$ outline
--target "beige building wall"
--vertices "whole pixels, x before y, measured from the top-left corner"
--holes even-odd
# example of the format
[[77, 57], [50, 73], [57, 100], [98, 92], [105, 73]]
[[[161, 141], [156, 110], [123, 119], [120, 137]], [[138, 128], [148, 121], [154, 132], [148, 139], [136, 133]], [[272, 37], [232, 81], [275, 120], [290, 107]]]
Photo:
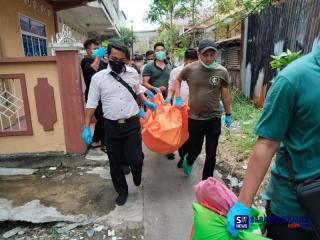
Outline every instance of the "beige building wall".
[[6, 4], [1, 4], [0, 11], [0, 57], [20, 57], [24, 56], [23, 45], [19, 21], [19, 13], [42, 23], [46, 25], [47, 34], [48, 42], [51, 42], [51, 36], [55, 36], [54, 12], [52, 8], [46, 1], [42, 0], [5, 0]]
[[[0, 154], [9, 154], [43, 152], [66, 152], [65, 143], [63, 121], [60, 97], [59, 81], [56, 64], [55, 62], [30, 62], [28, 63], [6, 63], [0, 65], [0, 74], [12, 74], [25, 73], [28, 96], [33, 132], [33, 136], [16, 136], [0, 137]], [[54, 125], [54, 131], [44, 131], [43, 126], [38, 121], [34, 92], [34, 88], [37, 84], [37, 78], [47, 77], [49, 85], [53, 86], [57, 117], [57, 121]]]

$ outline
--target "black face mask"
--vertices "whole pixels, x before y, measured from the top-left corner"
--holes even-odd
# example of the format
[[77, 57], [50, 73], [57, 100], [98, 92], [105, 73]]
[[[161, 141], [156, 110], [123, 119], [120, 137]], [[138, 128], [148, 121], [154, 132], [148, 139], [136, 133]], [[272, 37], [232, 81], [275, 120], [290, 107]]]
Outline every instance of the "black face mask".
[[109, 63], [110, 67], [112, 70], [113, 71], [119, 74], [120, 73], [122, 72], [125, 66], [125, 63], [121, 61], [115, 61], [109, 60]]

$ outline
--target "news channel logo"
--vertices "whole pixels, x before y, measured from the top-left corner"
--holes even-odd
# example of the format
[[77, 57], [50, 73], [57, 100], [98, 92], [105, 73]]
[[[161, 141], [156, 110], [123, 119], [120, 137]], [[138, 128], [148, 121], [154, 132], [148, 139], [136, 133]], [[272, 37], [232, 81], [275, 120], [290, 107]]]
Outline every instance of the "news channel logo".
[[247, 215], [236, 215], [235, 218], [235, 229], [240, 229], [238, 230], [247, 229], [249, 228], [250, 217]]

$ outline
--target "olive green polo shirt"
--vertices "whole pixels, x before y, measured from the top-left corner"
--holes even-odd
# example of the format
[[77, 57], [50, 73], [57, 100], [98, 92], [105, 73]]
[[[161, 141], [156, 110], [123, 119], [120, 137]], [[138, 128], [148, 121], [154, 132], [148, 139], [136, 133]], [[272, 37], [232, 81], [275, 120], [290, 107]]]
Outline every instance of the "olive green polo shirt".
[[229, 75], [226, 69], [222, 65], [218, 64], [215, 68], [211, 69], [204, 67], [200, 60], [192, 63], [188, 65], [183, 68], [180, 74], [180, 78], [186, 80], [188, 84], [189, 88], [189, 118], [196, 120], [205, 120], [213, 118], [221, 118], [221, 110], [220, 106], [221, 92], [222, 87], [227, 88], [229, 85]]
[[292, 164], [297, 180], [304, 180], [320, 174], [320, 44], [313, 52], [293, 62], [280, 72], [268, 93], [262, 115], [255, 129], [257, 135], [270, 140], [281, 142], [280, 148], [276, 156], [276, 159], [271, 171], [271, 178], [264, 196], [265, 199], [271, 200], [271, 211], [276, 215], [286, 217], [306, 216], [306, 214], [300, 206], [288, 178], [287, 163]]
[[[147, 64], [144, 69], [143, 72], [142, 76], [145, 77], [147, 76], [150, 77], [149, 83], [153, 86], [155, 87], [159, 87], [164, 86], [168, 89], [168, 83], [170, 75], [171, 70], [172, 72], [172, 68], [171, 64], [167, 63], [166, 64], [164, 69], [159, 68], [156, 64], [156, 61], [154, 61]], [[167, 90], [163, 92], [163, 95], [166, 96], [167, 94]]]

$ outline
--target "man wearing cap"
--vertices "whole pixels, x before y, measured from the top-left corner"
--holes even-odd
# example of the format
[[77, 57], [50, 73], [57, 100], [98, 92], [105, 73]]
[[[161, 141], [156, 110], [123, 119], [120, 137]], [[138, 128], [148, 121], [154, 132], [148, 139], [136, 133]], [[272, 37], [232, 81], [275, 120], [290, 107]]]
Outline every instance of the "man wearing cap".
[[225, 122], [225, 127], [230, 127], [232, 121], [230, 109], [230, 97], [228, 88], [229, 84], [229, 76], [227, 70], [222, 66], [216, 62], [217, 52], [217, 48], [214, 40], [208, 38], [200, 41], [198, 48], [199, 60], [190, 64], [184, 68], [175, 80], [175, 86], [176, 100], [175, 104], [179, 109], [182, 105], [183, 101], [180, 94], [181, 84], [183, 80], [187, 81], [189, 88], [189, 119], [188, 123], [189, 133], [189, 138], [187, 142], [188, 147], [187, 153], [184, 157], [183, 162], [183, 171], [189, 176], [192, 170], [192, 166], [197, 157], [201, 153], [204, 137], [206, 138], [206, 156], [202, 179], [204, 180], [213, 175], [216, 159], [216, 153], [220, 132], [221, 134], [221, 111], [219, 102], [221, 97], [224, 106], [226, 115]]

